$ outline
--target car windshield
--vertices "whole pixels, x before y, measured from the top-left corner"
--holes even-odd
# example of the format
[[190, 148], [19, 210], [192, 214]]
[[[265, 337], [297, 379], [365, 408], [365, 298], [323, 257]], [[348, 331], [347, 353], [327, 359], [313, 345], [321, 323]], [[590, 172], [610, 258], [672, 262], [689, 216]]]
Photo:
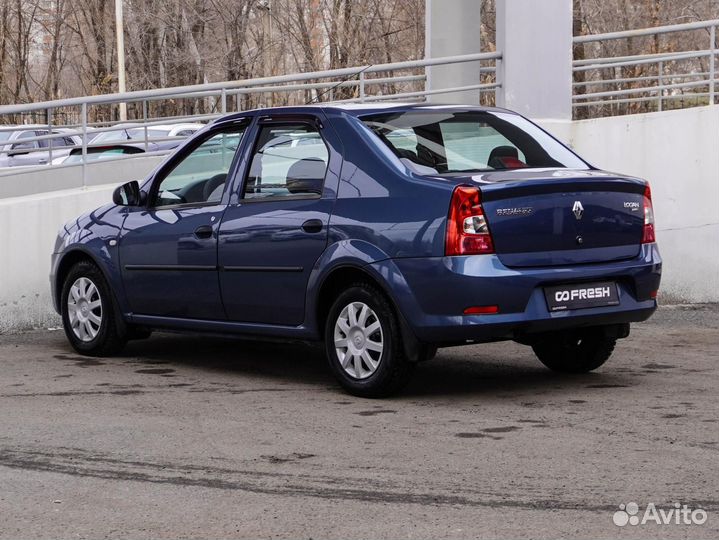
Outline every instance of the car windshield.
[[483, 111], [458, 112], [436, 111], [411, 111], [397, 113], [381, 114], [363, 117], [362, 121], [400, 158], [420, 172], [426, 174], [446, 174], [527, 168], [558, 168], [589, 169], [588, 165], [568, 149], [526, 119], [511, 113]]

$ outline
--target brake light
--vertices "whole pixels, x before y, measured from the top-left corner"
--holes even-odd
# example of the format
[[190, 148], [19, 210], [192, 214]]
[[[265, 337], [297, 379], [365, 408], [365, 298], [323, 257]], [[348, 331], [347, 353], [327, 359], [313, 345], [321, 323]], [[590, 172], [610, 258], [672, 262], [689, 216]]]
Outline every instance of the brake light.
[[481, 203], [480, 192], [477, 187], [469, 186], [457, 186], [453, 193], [448, 217], [445, 248], [446, 256], [494, 253], [493, 242]]
[[644, 212], [644, 219], [642, 243], [652, 243], [656, 241], [655, 232], [655, 226], [651, 190], [648, 183], [645, 188], [643, 200]]

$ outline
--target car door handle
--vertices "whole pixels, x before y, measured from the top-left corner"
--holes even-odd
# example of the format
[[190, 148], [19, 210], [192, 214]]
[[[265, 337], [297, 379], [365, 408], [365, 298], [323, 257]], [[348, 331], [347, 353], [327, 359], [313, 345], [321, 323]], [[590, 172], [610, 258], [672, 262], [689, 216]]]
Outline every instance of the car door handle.
[[306, 221], [302, 224], [302, 228], [305, 232], [310, 233], [318, 233], [322, 231], [323, 225], [322, 221], [318, 219], [311, 219]]
[[207, 239], [212, 237], [213, 231], [212, 227], [208, 225], [198, 227], [194, 232], [194, 235], [199, 239]]

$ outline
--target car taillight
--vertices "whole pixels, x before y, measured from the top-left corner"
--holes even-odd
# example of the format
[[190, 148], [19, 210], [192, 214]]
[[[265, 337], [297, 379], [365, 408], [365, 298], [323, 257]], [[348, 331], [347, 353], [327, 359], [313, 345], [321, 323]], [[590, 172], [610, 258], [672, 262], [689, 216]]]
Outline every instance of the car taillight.
[[457, 186], [453, 193], [448, 217], [446, 237], [445, 252], [446, 256], [494, 253], [493, 242], [481, 203], [480, 192], [477, 187], [469, 186]]
[[645, 188], [643, 200], [644, 214], [644, 219], [642, 243], [652, 243], [656, 241], [655, 232], [655, 228], [651, 191], [649, 184], [647, 184]]

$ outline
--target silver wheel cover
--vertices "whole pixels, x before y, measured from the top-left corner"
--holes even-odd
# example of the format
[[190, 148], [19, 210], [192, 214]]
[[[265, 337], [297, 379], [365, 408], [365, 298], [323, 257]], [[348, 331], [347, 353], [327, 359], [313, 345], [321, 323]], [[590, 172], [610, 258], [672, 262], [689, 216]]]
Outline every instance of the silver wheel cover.
[[337, 357], [341, 366], [347, 374], [356, 379], [364, 379], [370, 377], [377, 369], [382, 359], [384, 344], [382, 327], [377, 315], [369, 306], [362, 302], [352, 302], [343, 308], [334, 325], [334, 341]]
[[87, 277], [80, 277], [73, 284], [70, 289], [67, 300], [68, 313], [68, 317], [71, 329], [74, 335], [80, 340], [84, 342], [91, 342], [97, 335], [101, 326], [103, 313], [102, 302], [96, 285]]

